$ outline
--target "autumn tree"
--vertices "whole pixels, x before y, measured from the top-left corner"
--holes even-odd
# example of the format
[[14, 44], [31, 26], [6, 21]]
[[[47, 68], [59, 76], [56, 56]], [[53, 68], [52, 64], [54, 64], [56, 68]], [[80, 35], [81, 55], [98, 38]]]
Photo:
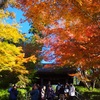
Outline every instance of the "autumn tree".
[[[37, 74], [37, 69], [42, 66], [41, 62], [42, 58], [40, 50], [41, 52], [42, 48], [42, 44], [41, 44], [38, 42], [36, 41], [39, 41], [41, 39], [38, 33], [37, 34], [33, 32], [36, 32], [36, 30], [32, 31], [34, 30], [32, 29], [30, 29], [29, 31], [29, 35], [30, 33], [32, 35], [31, 36], [26, 38], [26, 41], [22, 43], [23, 50], [25, 54], [25, 56], [26, 58], [31, 56], [34, 55], [35, 55], [35, 56], [37, 59], [36, 63], [30, 62], [29, 62], [24, 65], [28, 67], [26, 67], [29, 72], [28, 76], [29, 78], [29, 80], [30, 78], [32, 82], [36, 81], [37, 77], [36, 72]], [[31, 30], [31, 33], [30, 32], [30, 30]], [[34, 77], [34, 81], [33, 79]]]
[[[33, 22], [35, 27], [40, 31], [41, 31], [44, 36], [44, 37], [41, 41], [45, 46], [50, 47], [50, 49], [45, 51], [44, 59], [46, 60], [50, 60], [55, 59], [55, 60], [58, 65], [65, 66], [73, 66], [80, 69], [81, 74], [85, 79], [89, 77], [84, 73], [88, 70], [92, 70], [93, 74], [93, 77], [89, 78], [91, 80], [95, 76], [94, 81], [98, 76], [95, 75], [95, 73], [100, 73], [99, 71], [100, 67], [100, 22], [100, 1], [98, 0], [17, 0], [17, 7], [24, 11], [24, 14], [29, 22]], [[52, 53], [53, 51], [53, 56], [47, 57]], [[87, 81], [84, 82], [87, 83]]]
[[[15, 24], [12, 20], [12, 23], [7, 22], [8, 19], [11, 18], [15, 18], [15, 14], [12, 12], [7, 11], [5, 6], [5, 2], [8, 3], [5, 1], [3, 2], [3, 0], [2, 1], [1, 3], [0, 1], [0, 5], [3, 5], [1, 6], [0, 7], [0, 81], [1, 79], [0, 83], [1, 85], [4, 81], [4, 83], [14, 82], [16, 82], [14, 81], [19, 78], [17, 76], [20, 74], [28, 74], [28, 71], [25, 66], [24, 63], [31, 62], [35, 63], [36, 61], [36, 57], [33, 55], [26, 58], [22, 48], [20, 44], [21, 41], [25, 41], [24, 35], [19, 31], [19, 26], [16, 22]], [[10, 0], [7, 1], [10, 3]], [[12, 77], [10, 76], [11, 74], [12, 76]], [[4, 85], [6, 84], [2, 84]], [[7, 82], [8, 81], [10, 82]]]

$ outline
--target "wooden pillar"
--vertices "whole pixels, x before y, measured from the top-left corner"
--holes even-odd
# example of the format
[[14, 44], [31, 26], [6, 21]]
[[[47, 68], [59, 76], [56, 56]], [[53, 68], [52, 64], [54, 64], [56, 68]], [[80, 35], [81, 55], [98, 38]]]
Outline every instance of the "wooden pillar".
[[43, 78], [41, 78], [41, 88], [43, 85]]

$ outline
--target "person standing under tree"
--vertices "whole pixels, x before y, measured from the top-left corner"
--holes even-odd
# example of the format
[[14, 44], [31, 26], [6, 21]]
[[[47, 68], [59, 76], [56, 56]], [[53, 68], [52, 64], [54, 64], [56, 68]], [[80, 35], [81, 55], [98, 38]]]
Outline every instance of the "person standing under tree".
[[61, 85], [59, 82], [58, 85], [56, 87], [56, 95], [58, 96], [58, 100], [59, 100], [60, 91]]
[[31, 99], [32, 100], [38, 100], [39, 98], [39, 92], [37, 84], [34, 84], [34, 85], [31, 92], [30, 91]]
[[41, 100], [45, 100], [46, 98], [46, 86], [43, 86], [41, 90]]
[[69, 96], [69, 84], [67, 83], [66, 82], [64, 90], [65, 98], [66, 99], [68, 100]]
[[17, 100], [17, 97], [18, 93], [16, 85], [14, 83], [14, 86], [9, 89], [8, 92], [10, 93], [9, 98], [9, 100]]
[[69, 100], [74, 100], [75, 96], [75, 88], [73, 84], [70, 84], [69, 89]]
[[51, 82], [49, 80], [48, 83], [46, 86], [46, 93], [48, 91], [49, 87], [50, 85], [51, 87]]
[[59, 91], [60, 95], [59, 98], [61, 100], [65, 100], [64, 91], [64, 85], [61, 85], [61, 87]]
[[53, 91], [52, 86], [49, 86], [47, 92], [46, 91], [47, 100], [54, 100], [54, 89]]

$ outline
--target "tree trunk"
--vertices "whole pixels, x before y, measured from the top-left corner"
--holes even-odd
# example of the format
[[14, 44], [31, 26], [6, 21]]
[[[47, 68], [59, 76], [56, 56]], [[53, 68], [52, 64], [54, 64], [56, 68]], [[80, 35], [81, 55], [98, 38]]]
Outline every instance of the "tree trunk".
[[95, 88], [96, 78], [93, 82], [92, 89], [94, 89]]

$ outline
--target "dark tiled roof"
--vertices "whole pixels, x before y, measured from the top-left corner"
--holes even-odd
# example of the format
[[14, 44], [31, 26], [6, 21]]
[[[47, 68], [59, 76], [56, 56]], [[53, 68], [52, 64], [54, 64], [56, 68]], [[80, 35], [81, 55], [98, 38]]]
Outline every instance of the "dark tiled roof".
[[42, 74], [49, 73], [49, 74], [52, 73], [61, 73], [59, 74], [63, 73], [61, 74], [68, 73], [75, 73], [76, 71], [76, 69], [74, 68], [69, 68], [66, 67], [62, 68], [38, 68], [38, 71], [37, 72]]

